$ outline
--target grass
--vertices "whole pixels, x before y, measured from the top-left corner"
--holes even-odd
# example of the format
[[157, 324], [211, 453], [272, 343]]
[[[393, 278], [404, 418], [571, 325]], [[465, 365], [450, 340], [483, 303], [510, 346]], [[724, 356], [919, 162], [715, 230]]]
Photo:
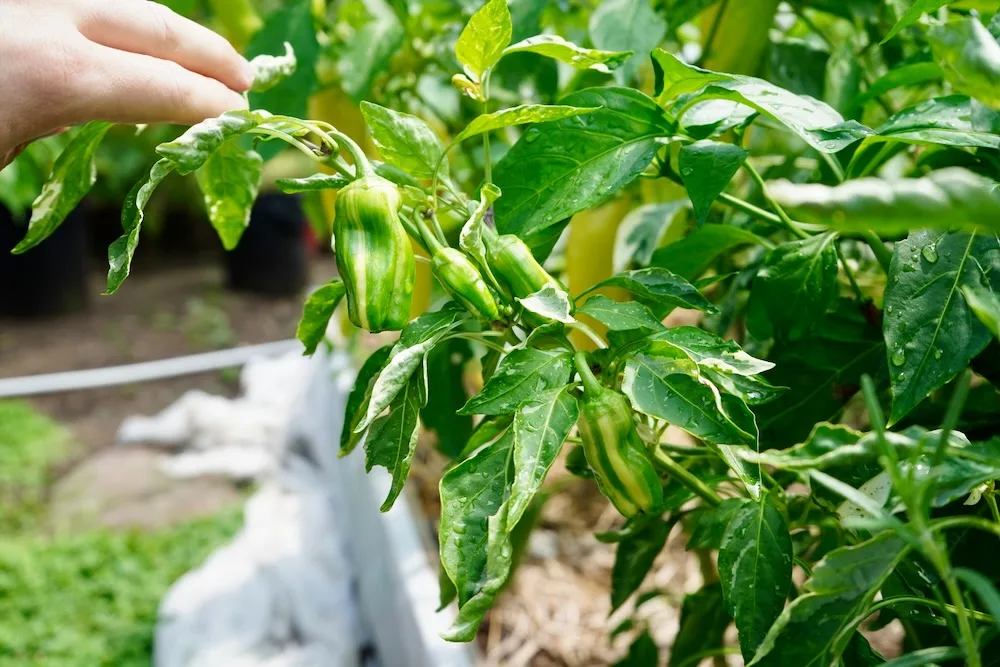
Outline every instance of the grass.
[[154, 532], [99, 529], [51, 537], [44, 534], [45, 519], [44, 492], [52, 467], [70, 452], [73, 442], [62, 428], [24, 403], [0, 401], [0, 560], [0, 667], [146, 667], [151, 665], [156, 614], [160, 599], [175, 580], [202, 562], [218, 546], [234, 536], [243, 521], [240, 508], [233, 507], [214, 516]]

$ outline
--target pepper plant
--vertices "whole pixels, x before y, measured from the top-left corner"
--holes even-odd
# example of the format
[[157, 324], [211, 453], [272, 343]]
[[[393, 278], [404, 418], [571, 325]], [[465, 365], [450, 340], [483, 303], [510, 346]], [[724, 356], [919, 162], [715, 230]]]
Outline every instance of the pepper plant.
[[[565, 25], [579, 43], [548, 33], [514, 39], [512, 11], [525, 3], [490, 0], [471, 15], [455, 42], [454, 84], [478, 113], [446, 141], [421, 117], [366, 101], [362, 110], [381, 160], [372, 160], [335, 124], [257, 110], [232, 112], [197, 125], [156, 149], [159, 158], [125, 201], [122, 237], [110, 247], [109, 293], [127, 277], [149, 196], [167, 174], [196, 174], [211, 222], [227, 248], [240, 241], [263, 164], [258, 149], [284, 141], [323, 168], [313, 175], [278, 182], [286, 193], [339, 189], [334, 224], [338, 276], [309, 296], [298, 334], [310, 354], [320, 345], [341, 299], [354, 325], [371, 331], [400, 330], [399, 339], [367, 357], [348, 398], [340, 449], [345, 456], [363, 443], [368, 468], [385, 466], [394, 480], [382, 509], [391, 508], [406, 481], [422, 420], [453, 460], [440, 481], [442, 604], [457, 600], [458, 616], [446, 639], [468, 642], [513, 573], [519, 534], [534, 518], [549, 468], [564, 454], [567, 469], [603, 493], [623, 516], [620, 527], [597, 538], [617, 545], [610, 603], [637, 608], [655, 592], [637, 593], [672, 530], [685, 529], [691, 549], [717, 555], [703, 589], [685, 599], [669, 665], [682, 666], [733, 653], [758, 666], [996, 664], [1000, 609], [996, 480], [999, 476], [1000, 190], [1000, 21], [991, 2], [749, 2], [773, 43], [747, 66], [764, 77], [710, 70], [693, 63], [725, 61], [735, 2], [603, 0], [581, 31], [578, 8], [564, 8]], [[560, 280], [560, 238], [573, 215], [638, 191], [654, 194], [620, 221], [614, 253], [615, 273], [572, 295]], [[76, 131], [36, 203], [22, 252], [50, 234], [93, 182], [93, 152], [109, 125], [94, 122]], [[508, 104], [512, 93], [494, 78], [505, 60], [524, 53], [555, 60], [568, 76], [559, 104]], [[424, 249], [446, 300], [408, 322], [415, 261], [411, 240]], [[871, 647], [861, 630], [892, 622], [903, 625], [902, 657], [887, 660]], [[293, 49], [256, 59], [259, 90], [296, 70]], [[649, 635], [641, 631], [622, 665], [658, 664]], [[467, 397], [460, 381], [465, 365], [481, 373], [481, 390]], [[453, 157], [459, 146], [481, 166], [459, 178]], [[698, 326], [667, 326], [677, 309], [700, 313]], [[443, 229], [445, 215], [463, 220], [458, 238]], [[727, 645], [724, 631], [735, 622], [739, 645]], [[392, 3], [403, 17], [422, 10]], [[690, 438], [675, 442], [671, 425]]]

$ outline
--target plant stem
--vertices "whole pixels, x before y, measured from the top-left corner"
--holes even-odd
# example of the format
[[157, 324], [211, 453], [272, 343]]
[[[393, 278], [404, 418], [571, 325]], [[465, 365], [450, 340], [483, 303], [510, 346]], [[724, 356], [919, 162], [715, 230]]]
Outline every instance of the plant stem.
[[870, 230], [858, 233], [859, 235], [871, 248], [884, 272], [888, 274], [892, 257], [892, 253], [878, 235]]
[[805, 232], [791, 219], [780, 205], [771, 197], [765, 182], [759, 172], [747, 161], [743, 163], [743, 167], [760, 188], [762, 195], [767, 202], [776, 213], [780, 223], [800, 239], [807, 239], [811, 236]]
[[972, 370], [966, 369], [959, 378], [949, 403], [943, 423], [941, 432], [933, 460], [933, 467], [940, 465], [944, 459], [951, 433], [957, 425], [970, 391], [972, 376]]
[[[484, 178], [486, 183], [492, 183], [492, 170], [489, 132], [483, 132], [484, 158]], [[482, 113], [487, 115], [488, 111], [489, 88], [490, 72], [484, 74], [481, 84], [481, 89], [483, 97], [482, 108]]]
[[835, 249], [839, 260], [854, 292], [860, 302], [865, 302], [865, 297], [857, 282], [852, 270], [850, 268], [839, 244], [835, 243]]
[[692, 473], [671, 458], [664, 450], [657, 446], [654, 452], [654, 461], [670, 475], [712, 506], [718, 506], [722, 501], [721, 497]]
[[[899, 604], [911, 604], [927, 606], [938, 610], [955, 614], [957, 611], [953, 605], [943, 604], [925, 597], [904, 595], [901, 595], [882, 599], [872, 604], [866, 611], [866, 615], [870, 615], [886, 607], [890, 607]], [[992, 623], [996, 621], [991, 615], [975, 610], [967, 610], [968, 615], [975, 620], [985, 623]]]
[[586, 352], [580, 351], [575, 354], [574, 363], [584, 386], [584, 390], [586, 394], [598, 394], [603, 390], [603, 386], [594, 375], [590, 368]]
[[578, 320], [569, 325], [569, 326], [580, 331], [596, 344], [600, 349], [604, 349], [608, 347], [604, 340], [590, 327], [583, 322]]

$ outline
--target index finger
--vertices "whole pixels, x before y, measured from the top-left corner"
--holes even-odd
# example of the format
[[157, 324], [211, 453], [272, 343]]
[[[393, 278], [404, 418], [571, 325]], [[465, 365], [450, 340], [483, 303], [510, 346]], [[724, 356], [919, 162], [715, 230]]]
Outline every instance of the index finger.
[[87, 5], [78, 27], [85, 37], [104, 46], [172, 61], [188, 70], [217, 80], [236, 91], [248, 90], [253, 81], [253, 73], [247, 61], [221, 36], [197, 23], [175, 13], [164, 5], [147, 0], [101, 0]]

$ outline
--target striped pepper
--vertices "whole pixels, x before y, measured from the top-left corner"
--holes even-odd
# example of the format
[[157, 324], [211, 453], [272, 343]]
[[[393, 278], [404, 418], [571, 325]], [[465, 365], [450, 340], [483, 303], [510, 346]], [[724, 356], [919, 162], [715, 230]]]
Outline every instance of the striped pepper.
[[590, 370], [585, 353], [581, 352], [576, 355], [576, 365], [584, 386], [578, 423], [578, 428], [587, 462], [592, 470], [601, 491], [624, 517], [631, 517], [641, 513], [654, 512], [663, 502], [662, 485], [647, 448], [638, 433], [633, 417], [633, 412], [624, 395], [601, 384]]
[[353, 324], [373, 332], [401, 329], [409, 320], [415, 273], [415, 261], [411, 242], [399, 218], [401, 196], [395, 184], [374, 174], [366, 174], [340, 190], [335, 204], [334, 243], [338, 270], [347, 288], [348, 314]]

